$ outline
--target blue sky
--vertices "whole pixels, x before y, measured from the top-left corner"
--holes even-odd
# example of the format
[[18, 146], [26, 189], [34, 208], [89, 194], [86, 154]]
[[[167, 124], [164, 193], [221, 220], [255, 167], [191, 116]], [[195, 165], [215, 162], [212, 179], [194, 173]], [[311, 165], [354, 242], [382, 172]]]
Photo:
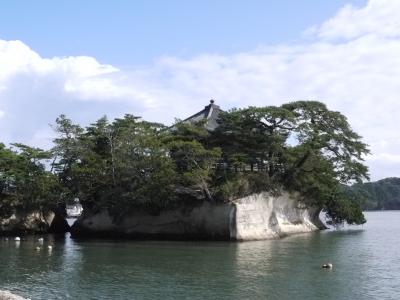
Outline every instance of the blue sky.
[[264, 45], [277, 44], [299, 39], [303, 30], [315, 24], [319, 24], [331, 16], [347, 2], [358, 6], [365, 4], [366, 0], [331, 0], [327, 1], [315, 0], [287, 0], [271, 1], [261, 0], [239, 1], [232, 0], [172, 1], [151, 0], [133, 1], [96, 1], [92, 0], [80, 1], [30, 1], [14, 0], [0, 2], [0, 38], [7, 40], [20, 39], [44, 57], [87, 55], [96, 57], [100, 61], [122, 67], [148, 64], [160, 56], [169, 55], [187, 58], [204, 53], [230, 54], [238, 52], [249, 51]]
[[347, 116], [351, 125], [370, 146], [372, 154], [365, 158], [373, 180], [391, 176], [400, 176], [400, 136], [397, 125], [400, 112], [400, 0], [353, 0], [207, 1], [38, 1], [0, 1], [0, 142], [20, 142], [47, 148], [51, 147], [54, 133], [50, 126], [60, 114], [65, 114], [75, 122], [86, 125], [105, 115], [111, 119], [129, 113], [149, 120], [171, 124], [175, 117], [182, 119], [200, 110], [213, 98], [224, 110], [236, 107], [276, 105], [295, 100], [318, 100], [327, 104], [330, 109], [339, 111]]

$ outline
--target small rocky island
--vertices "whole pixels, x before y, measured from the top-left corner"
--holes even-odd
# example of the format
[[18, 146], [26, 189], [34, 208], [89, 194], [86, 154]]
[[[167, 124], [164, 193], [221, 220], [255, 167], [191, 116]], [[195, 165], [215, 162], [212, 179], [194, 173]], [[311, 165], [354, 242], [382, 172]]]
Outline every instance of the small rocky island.
[[205, 200], [192, 207], [183, 206], [170, 210], [164, 210], [155, 215], [142, 211], [138, 211], [127, 214], [117, 221], [105, 210], [99, 213], [86, 213], [72, 226], [72, 234], [76, 236], [102, 236], [165, 239], [192, 239], [235, 240], [239, 241], [252, 240], [273, 239], [296, 233], [310, 232], [325, 228], [319, 217], [319, 210], [315, 208], [309, 208], [299, 202], [298, 198], [285, 193], [280, 196], [272, 196], [266, 193], [259, 193], [224, 203], [211, 203]]
[[360, 182], [369, 175], [361, 157], [368, 152], [367, 146], [350, 127], [345, 117], [339, 112], [331, 111], [322, 103], [314, 101], [297, 101], [278, 106], [254, 107], [224, 111], [212, 100], [203, 110], [171, 126], [145, 121], [133, 115], [126, 115], [111, 122], [105, 117], [84, 128], [62, 115], [56, 121], [55, 129], [57, 133], [53, 148], [48, 151], [19, 144], [8, 147], [0, 144], [0, 228], [3, 233], [22, 232], [62, 232], [70, 231], [65, 221], [65, 207], [78, 197], [84, 211], [70, 230], [74, 237], [106, 236], [134, 238], [248, 240], [275, 238], [294, 233], [314, 231], [325, 227], [318, 218], [322, 209], [332, 224], [348, 223], [360, 224], [365, 222], [359, 202], [346, 191], [345, 185], [350, 182]]

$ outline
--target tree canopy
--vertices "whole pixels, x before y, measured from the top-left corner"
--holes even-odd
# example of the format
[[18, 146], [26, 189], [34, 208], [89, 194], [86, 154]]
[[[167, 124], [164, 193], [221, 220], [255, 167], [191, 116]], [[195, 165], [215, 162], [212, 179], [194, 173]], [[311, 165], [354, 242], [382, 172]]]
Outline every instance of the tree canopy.
[[21, 144], [13, 144], [11, 148], [6, 148], [4, 144], [0, 144], [0, 217], [7, 218], [16, 212], [30, 212], [34, 211], [47, 212], [55, 208], [57, 204], [59, 189], [56, 176], [45, 169], [45, 164], [51, 157], [50, 151], [44, 151], [38, 148], [34, 148]]
[[[368, 179], [368, 169], [363, 163], [363, 156], [369, 153], [367, 145], [361, 141], [361, 137], [352, 130], [345, 116], [338, 112], [328, 110], [324, 104], [316, 101], [298, 101], [285, 104], [279, 107], [251, 107], [239, 110], [235, 109], [220, 116], [220, 125], [213, 134], [213, 142], [221, 146], [223, 159], [231, 173], [240, 171], [237, 181], [243, 182], [243, 174], [256, 172], [263, 175], [257, 176], [264, 188], [268, 186], [270, 190], [283, 189], [300, 192], [306, 204], [313, 205], [325, 210], [334, 223], [340, 223], [344, 221], [351, 223], [365, 223], [359, 204], [351, 200], [344, 191], [343, 185]], [[252, 175], [251, 180], [254, 185], [256, 176]]]
[[[85, 207], [95, 211], [106, 209], [116, 217], [134, 209], [142, 209], [156, 213], [163, 209], [170, 209], [182, 204], [195, 201], [225, 202], [257, 192], [279, 193], [285, 190], [300, 193], [303, 203], [325, 210], [333, 223], [365, 223], [359, 203], [346, 193], [344, 186], [368, 178], [367, 168], [363, 163], [363, 156], [369, 153], [367, 146], [351, 128], [345, 116], [338, 112], [331, 111], [322, 103], [314, 101], [296, 101], [279, 106], [251, 107], [221, 112], [218, 121], [219, 126], [214, 131], [207, 131], [204, 120], [196, 123], [178, 121], [173, 127], [145, 121], [136, 116], [126, 115], [111, 122], [104, 117], [84, 128], [62, 115], [57, 119], [54, 128], [57, 134], [53, 149], [46, 151], [18, 144], [12, 149], [0, 145], [0, 181], [1, 211], [7, 211], [12, 205], [39, 206], [46, 204], [48, 208], [56, 201], [69, 202], [77, 196]], [[47, 171], [45, 161], [49, 161]]]

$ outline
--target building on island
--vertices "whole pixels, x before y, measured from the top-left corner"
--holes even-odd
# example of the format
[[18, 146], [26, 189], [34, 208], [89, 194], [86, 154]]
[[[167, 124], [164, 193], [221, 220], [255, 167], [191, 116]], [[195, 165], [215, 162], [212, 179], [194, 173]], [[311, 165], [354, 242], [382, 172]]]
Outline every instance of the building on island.
[[181, 122], [186, 123], [194, 123], [206, 120], [205, 126], [207, 130], [211, 131], [215, 130], [218, 126], [219, 125], [217, 120], [219, 115], [223, 111], [219, 106], [215, 104], [215, 100], [211, 99], [210, 104], [204, 107], [204, 109], [189, 117], [181, 121]]

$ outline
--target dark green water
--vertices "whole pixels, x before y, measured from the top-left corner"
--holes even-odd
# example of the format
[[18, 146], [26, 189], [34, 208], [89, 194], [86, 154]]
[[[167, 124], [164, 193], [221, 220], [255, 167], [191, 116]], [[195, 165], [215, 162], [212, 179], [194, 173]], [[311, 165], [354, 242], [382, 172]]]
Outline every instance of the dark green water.
[[[240, 243], [210, 242], [74, 241], [67, 236], [63, 238], [45, 237], [44, 249], [36, 251], [37, 237], [16, 243], [13, 239], [0, 241], [0, 289], [7, 289], [32, 299], [293, 299], [400, 299], [400, 211], [366, 213], [368, 223], [362, 227], [356, 227], [341, 231], [328, 231], [294, 236], [279, 240]], [[334, 265], [334, 270], [321, 269], [320, 264], [331, 261]], [[47, 244], [53, 245], [53, 251], [48, 251]]]

